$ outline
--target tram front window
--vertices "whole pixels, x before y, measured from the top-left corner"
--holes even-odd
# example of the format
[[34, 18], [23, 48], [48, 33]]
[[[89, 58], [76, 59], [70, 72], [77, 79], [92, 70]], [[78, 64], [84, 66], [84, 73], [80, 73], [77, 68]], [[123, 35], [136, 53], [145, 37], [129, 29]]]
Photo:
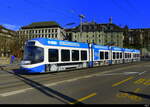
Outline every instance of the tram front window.
[[29, 63], [27, 64], [33, 64], [40, 63], [44, 61], [44, 49], [39, 47], [33, 46], [26, 46], [24, 52], [24, 60], [22, 60]]

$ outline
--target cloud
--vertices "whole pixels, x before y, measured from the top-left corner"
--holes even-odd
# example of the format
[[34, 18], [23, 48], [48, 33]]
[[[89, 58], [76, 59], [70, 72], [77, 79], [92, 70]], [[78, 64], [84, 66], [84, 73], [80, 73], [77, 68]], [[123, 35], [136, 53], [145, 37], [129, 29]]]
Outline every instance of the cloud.
[[20, 26], [9, 24], [2, 24], [3, 26], [9, 29], [13, 30], [17, 30], [21, 27]]

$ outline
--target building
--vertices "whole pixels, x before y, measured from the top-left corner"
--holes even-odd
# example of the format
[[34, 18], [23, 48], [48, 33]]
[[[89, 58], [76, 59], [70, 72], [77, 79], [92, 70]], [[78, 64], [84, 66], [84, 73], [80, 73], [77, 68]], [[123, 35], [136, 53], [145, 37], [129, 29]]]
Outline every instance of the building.
[[12, 30], [6, 28], [0, 25], [0, 42], [1, 40], [0, 45], [0, 57], [8, 57], [13, 53], [11, 52], [15, 49], [14, 48], [13, 46], [16, 35], [16, 32]]
[[41, 22], [33, 23], [27, 26], [22, 27], [18, 32], [20, 36], [24, 36], [24, 35], [28, 38], [26, 39], [39, 38], [41, 37], [46, 38], [52, 38], [56, 39], [63, 40], [63, 35], [64, 37], [65, 33], [62, 27], [60, 27], [60, 25], [56, 22], [51, 21], [49, 22]]
[[124, 43], [124, 47], [139, 49], [141, 50], [143, 58], [144, 57], [150, 57], [150, 29], [126, 29], [124, 34], [125, 36]]
[[33, 23], [29, 25], [21, 27], [22, 28], [18, 31], [17, 32], [18, 35], [20, 39], [19, 40], [21, 41], [19, 41], [22, 46], [22, 50], [24, 45], [24, 44], [26, 40], [29, 40], [35, 38], [49, 38], [61, 40], [64, 40], [65, 36], [65, 32], [63, 28], [56, 22], [52, 21], [47, 21], [49, 22], [39, 22]]
[[81, 30], [81, 26], [77, 26], [76, 28], [70, 29], [66, 29], [66, 33], [68, 40], [75, 41], [79, 42], [92, 43], [103, 45], [109, 45], [113, 43], [113, 45], [121, 47], [123, 47], [123, 40], [124, 38], [123, 31], [124, 33], [123, 29], [116, 25], [111, 23], [102, 24], [98, 24], [94, 22], [90, 22], [92, 23], [83, 23], [82, 28], [82, 33]]

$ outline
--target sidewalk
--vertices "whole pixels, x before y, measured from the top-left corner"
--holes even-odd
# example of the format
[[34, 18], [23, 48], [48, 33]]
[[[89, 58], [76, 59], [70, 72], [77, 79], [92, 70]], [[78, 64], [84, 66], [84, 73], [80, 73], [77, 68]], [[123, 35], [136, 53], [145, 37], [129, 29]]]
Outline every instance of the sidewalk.
[[3, 58], [5, 57], [2, 58], [1, 56], [0, 61], [0, 70], [10, 70], [19, 68], [19, 61], [17, 59], [14, 64], [10, 64], [10, 58]]
[[10, 58], [0, 57], [0, 65], [9, 64], [10, 64]]

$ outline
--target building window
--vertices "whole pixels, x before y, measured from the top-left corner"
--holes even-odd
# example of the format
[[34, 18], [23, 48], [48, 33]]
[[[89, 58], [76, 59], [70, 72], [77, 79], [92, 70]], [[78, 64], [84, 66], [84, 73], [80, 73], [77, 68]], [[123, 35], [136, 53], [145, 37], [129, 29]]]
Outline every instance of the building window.
[[77, 50], [72, 50], [72, 61], [79, 61], [79, 51]]
[[54, 29], [52, 29], [52, 32], [54, 32]]
[[59, 56], [58, 49], [49, 49], [49, 62], [58, 62], [59, 58]]
[[94, 40], [92, 40], [92, 43], [94, 43]]
[[99, 43], [101, 43], [101, 40], [99, 40]]
[[44, 30], [42, 30], [42, 33], [44, 33]]
[[61, 61], [70, 61], [70, 50], [61, 50]]
[[49, 38], [51, 38], [51, 34], [49, 34]]
[[52, 33], [52, 38], [54, 38], [54, 35]]
[[55, 36], [57, 39], [57, 34]]
[[57, 33], [57, 29], [55, 29], [55, 33]]

